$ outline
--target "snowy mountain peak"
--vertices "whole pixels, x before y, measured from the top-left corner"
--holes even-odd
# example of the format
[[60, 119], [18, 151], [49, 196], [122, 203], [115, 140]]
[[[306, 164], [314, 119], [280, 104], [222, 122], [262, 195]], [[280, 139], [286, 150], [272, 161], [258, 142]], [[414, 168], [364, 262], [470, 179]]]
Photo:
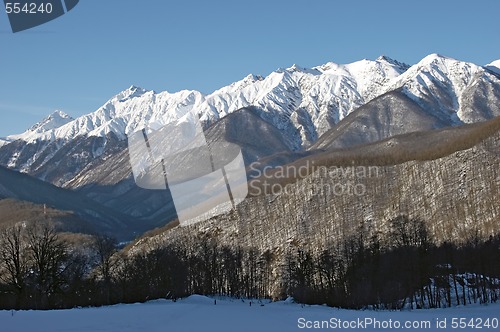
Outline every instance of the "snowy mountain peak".
[[383, 61], [390, 62], [394, 62], [395, 60], [385, 55], [383, 55], [379, 56], [376, 60], [377, 61]]
[[242, 80], [231, 84], [230, 87], [235, 87], [239, 86], [241, 87], [246, 86], [250, 84], [252, 84], [256, 82], [261, 81], [264, 79], [263, 77], [259, 75], [249, 74]]
[[[200, 116], [205, 125], [213, 124], [223, 117], [242, 108], [252, 106], [257, 109], [261, 118], [278, 129], [285, 132], [291, 149], [298, 150], [311, 144], [321, 135], [357, 108], [384, 93], [402, 88], [407, 95], [420, 102], [430, 100], [433, 104], [424, 107], [448, 114], [455, 113], [459, 108], [461, 94], [471, 83], [476, 73], [480, 76], [487, 70], [471, 63], [463, 62], [436, 54], [431, 54], [412, 67], [383, 55], [374, 60], [362, 60], [347, 64], [328, 63], [312, 68], [306, 68], [295, 65], [277, 70], [264, 77], [250, 74], [242, 79], [206, 95], [196, 91], [183, 90], [175, 93], [163, 92], [158, 93], [133, 85], [113, 97], [96, 111], [70, 122], [62, 115], [55, 114], [51, 118], [63, 118], [62, 125], [45, 126], [38, 131], [16, 136], [27, 141], [63, 139], [70, 139], [81, 136], [92, 136], [103, 137], [113, 132], [119, 139], [126, 139], [127, 134], [152, 124], [162, 125], [179, 119], [192, 110]], [[437, 88], [445, 92], [443, 100], [435, 100], [433, 91]]]
[[459, 61], [453, 58], [449, 57], [436, 53], [432, 53], [422, 59], [417, 65], [421, 64], [422, 65], [434, 64], [439, 63], [455, 62], [459, 62]]
[[248, 75], [244, 78], [244, 81], [253, 81], [251, 82], [259, 81], [263, 80], [263, 77], [259, 75], [250, 74]]
[[385, 55], [380, 55], [376, 60], [376, 62], [384, 62], [389, 64], [397, 68], [399, 68], [400, 73], [401, 73], [409, 69], [410, 67], [411, 66], [405, 63], [401, 62], [400, 62]]
[[398, 76], [410, 68], [410, 66], [406, 64], [383, 55], [374, 60], [365, 59], [347, 64], [339, 64], [332, 62], [328, 62], [320, 66], [312, 68], [318, 70], [322, 73], [327, 73], [339, 75], [347, 75], [347, 76], [362, 72], [368, 75], [376, 71], [380, 71], [387, 72], [388, 76]]
[[498, 74], [500, 74], [500, 59], [495, 61], [494, 61], [484, 67]]
[[133, 85], [127, 89], [119, 93], [116, 97], [117, 99], [122, 101], [136, 97], [139, 97], [146, 93], [152, 91]]
[[[242, 79], [206, 95], [196, 91], [184, 90], [173, 93], [165, 91], [157, 93], [134, 85], [117, 94], [95, 111], [73, 120], [61, 112], [56, 112], [23, 134], [0, 139], [0, 146], [21, 139], [37, 151], [35, 156], [52, 155], [67, 145], [71, 145], [75, 138], [105, 138], [99, 142], [112, 142], [116, 139], [125, 141], [129, 134], [148, 127], [154, 129], [166, 124], [178, 122], [190, 112], [197, 113], [206, 129], [222, 118], [243, 108], [251, 108], [255, 115], [279, 132], [286, 147], [293, 151], [300, 151], [313, 145], [325, 133], [351, 113], [373, 100], [374, 109], [380, 113], [393, 111], [385, 103], [406, 105], [423, 110], [439, 126], [477, 122], [491, 117], [490, 111], [480, 113], [475, 106], [476, 100], [489, 104], [495, 103], [500, 90], [500, 76], [484, 67], [435, 54], [431, 54], [412, 67], [386, 56], [381, 56], [374, 60], [362, 60], [346, 64], [339, 64], [332, 62], [313, 68], [304, 68], [297, 65], [272, 72], [266, 76], [248, 75]], [[34, 157], [25, 158], [15, 151], [5, 163], [22, 170], [44, 166]], [[384, 119], [373, 124], [368, 130], [377, 131], [377, 135], [386, 135]], [[89, 153], [93, 157], [104, 153], [104, 146]], [[397, 126], [403, 128], [405, 121], [392, 119], [387, 121], [398, 121]], [[498, 68], [500, 60], [489, 64]], [[405, 112], [405, 107], [398, 107], [398, 112]], [[50, 157], [43, 162], [50, 163]], [[366, 108], [361, 114], [372, 108]]]
[[[400, 82], [407, 80], [417, 80], [420, 86], [430, 86], [430, 80], [439, 81], [450, 85], [450, 88], [457, 88], [462, 89], [469, 84], [475, 73], [479, 75], [485, 72], [483, 68], [473, 63], [457, 60], [453, 58], [434, 53], [427, 56], [400, 76], [398, 80]], [[392, 85], [388, 88], [394, 88]]]
[[297, 72], [310, 74], [315, 75], [319, 75], [322, 73], [318, 69], [312, 68], [313, 69], [302, 67], [296, 64], [293, 64], [292, 66], [286, 69], [284, 69], [288, 72]]
[[113, 97], [96, 111], [79, 118], [50, 132], [31, 133], [22, 137], [26, 141], [62, 139], [72, 139], [79, 136], [104, 136], [112, 132], [120, 139], [125, 139], [127, 134], [152, 123], [162, 124], [174, 121], [192, 110], [199, 114], [204, 124], [210, 124], [231, 113], [245, 107], [254, 106], [261, 110], [260, 116], [278, 129], [287, 131], [290, 135], [290, 147], [295, 150], [314, 142], [316, 138], [356, 108], [378, 95], [381, 88], [390, 80], [400, 75], [404, 69], [395, 61], [389, 61], [387, 57], [385, 61], [364, 60], [344, 65], [340, 65], [330, 62], [320, 67], [306, 68], [297, 65], [275, 71], [265, 77], [250, 74], [241, 80], [206, 95], [196, 91], [162, 92], [158, 93], [133, 85]]
[[421, 107], [435, 116], [455, 124], [470, 123], [477, 122], [477, 114], [473, 112], [468, 100], [462, 96], [477, 84], [484, 82], [490, 82], [496, 84], [500, 83], [500, 80], [480, 66], [473, 63], [457, 60], [453, 58], [434, 53], [427, 56], [418, 63], [410, 68], [396, 79], [392, 81], [385, 87], [385, 92], [401, 89], [404, 93]]
[[28, 131], [29, 132], [37, 133], [41, 133], [58, 128], [74, 120], [71, 116], [59, 110], [56, 110], [51, 114], [38, 123], [32, 126]]
[[64, 118], [71, 118], [71, 116], [70, 116], [66, 113], [62, 111], [58, 110], [57, 110], [53, 112], [52, 115], [56, 115], [61, 117]]
[[148, 91], [148, 90], [145, 89], [134, 85], [132, 85], [127, 89], [132, 93], [144, 93]]
[[56, 130], [75, 120], [72, 117], [65, 113], [59, 110], [57, 110], [39, 122], [35, 124], [30, 128], [23, 133], [16, 135], [11, 135], [4, 139], [0, 146], [5, 145], [11, 142], [19, 139], [27, 141], [38, 138], [43, 136], [47, 137], [51, 137], [52, 133]]

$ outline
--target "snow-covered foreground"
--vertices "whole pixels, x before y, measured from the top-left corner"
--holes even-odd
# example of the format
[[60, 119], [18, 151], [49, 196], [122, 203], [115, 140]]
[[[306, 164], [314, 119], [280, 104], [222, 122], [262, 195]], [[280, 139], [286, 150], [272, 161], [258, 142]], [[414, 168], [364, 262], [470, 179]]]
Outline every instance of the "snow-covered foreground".
[[[308, 306], [287, 302], [267, 303], [263, 306], [256, 302], [245, 301], [230, 299], [217, 299], [216, 306], [213, 299], [197, 295], [175, 302], [164, 300], [153, 301], [143, 304], [118, 305], [106, 307], [51, 311], [22, 311], [18, 312], [0, 311], [0, 331], [5, 332], [25, 331], [50, 332], [112, 331], [121, 332], [131, 331], [192, 332], [229, 331], [233, 332], [256, 331], [284, 332], [309, 330], [318, 331], [340, 330], [355, 331], [390, 331], [394, 330], [429, 331], [472, 331], [478, 329], [480, 322], [483, 331], [500, 331], [500, 326], [496, 325], [500, 319], [500, 304], [484, 306], [479, 305], [445, 309], [404, 311], [362, 311], [342, 310], [321, 306]], [[408, 323], [418, 327], [408, 329], [404, 326]], [[436, 323], [440, 322], [442, 328], [437, 328]], [[472, 322], [475, 326], [463, 326]]]

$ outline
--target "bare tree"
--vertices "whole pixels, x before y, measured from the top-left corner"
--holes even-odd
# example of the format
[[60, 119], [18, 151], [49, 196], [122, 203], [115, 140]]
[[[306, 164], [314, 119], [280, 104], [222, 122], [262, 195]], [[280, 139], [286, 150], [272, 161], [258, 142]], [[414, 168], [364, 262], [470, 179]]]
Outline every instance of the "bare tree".
[[36, 223], [33, 227], [28, 229], [27, 233], [28, 249], [32, 260], [36, 287], [40, 303], [42, 307], [47, 307], [50, 303], [51, 297], [59, 291], [64, 282], [64, 274], [65, 270], [68, 266], [67, 257], [67, 246], [58, 236], [55, 230], [48, 223]]
[[0, 275], [0, 280], [9, 285], [15, 290], [16, 296], [16, 309], [20, 309], [21, 300], [26, 288], [26, 278], [28, 270], [28, 258], [26, 254], [26, 247], [23, 228], [20, 226], [16, 226], [3, 231], [0, 235], [0, 256], [1, 262], [4, 268], [4, 273]]
[[106, 235], [95, 235], [93, 243], [93, 247], [97, 256], [98, 266], [97, 268], [98, 272], [102, 278], [104, 285], [104, 289], [106, 300], [110, 304], [110, 292], [112, 277], [112, 273], [114, 268], [116, 264], [116, 260], [112, 259], [117, 250], [117, 243], [116, 239]]

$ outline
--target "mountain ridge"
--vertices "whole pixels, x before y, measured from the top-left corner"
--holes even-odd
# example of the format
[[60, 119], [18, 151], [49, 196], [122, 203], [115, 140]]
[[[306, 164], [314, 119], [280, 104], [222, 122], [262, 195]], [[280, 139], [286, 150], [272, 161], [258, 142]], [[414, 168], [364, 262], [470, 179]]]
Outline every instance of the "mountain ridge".
[[[288, 179], [276, 176], [266, 187], [250, 184], [253, 189], [271, 188], [278, 183], [281, 191], [272, 192], [258, 191], [230, 212], [187, 227], [180, 227], [173, 223], [146, 234], [130, 246], [131, 252], [141, 252], [177, 241], [198, 236], [211, 239], [222, 245], [268, 250], [283, 259], [287, 250], [307, 249], [319, 252], [326, 247], [351, 236], [357, 236], [361, 230], [368, 231], [368, 235], [362, 239], [368, 243], [371, 235], [387, 236], [389, 220], [398, 216], [405, 215], [424, 221], [436, 243], [464, 243], [474, 238], [485, 240], [498, 232], [500, 210], [497, 205], [499, 180], [497, 167], [500, 157], [500, 116], [487, 122], [443, 129], [402, 135], [347, 151], [328, 151], [308, 157], [308, 163], [304, 160], [295, 162], [295, 167], [315, 165], [316, 169], [298, 178]], [[362, 194], [336, 194], [334, 187], [351, 183], [363, 186]], [[374, 167], [373, 173], [357, 172], [359, 166]], [[406, 154], [401, 154], [400, 150], [409, 148]], [[259, 181], [268, 181], [271, 177], [265, 177]], [[440, 143], [435, 148], [433, 142]]]
[[96, 111], [59, 126], [39, 132], [28, 132], [26, 136], [10, 142], [0, 143], [0, 165], [22, 172], [65, 189], [75, 191], [112, 211], [125, 214], [125, 219], [141, 219], [144, 228], [162, 225], [176, 218], [170, 192], [150, 191], [138, 188], [134, 183], [127, 151], [127, 133], [147, 127], [157, 129], [166, 123], [181, 121], [190, 111], [198, 114], [204, 127], [206, 138], [212, 142], [232, 142], [239, 145], [247, 164], [259, 160], [261, 167], [285, 165], [298, 159], [324, 151], [348, 149], [381, 141], [394, 136], [485, 121], [500, 115], [500, 76], [487, 68], [432, 53], [413, 66], [405, 65], [384, 55], [375, 60], [362, 60], [343, 65], [330, 62], [318, 67], [304, 68], [297, 65], [275, 71], [265, 77], [250, 74], [241, 80], [206, 95], [196, 91], [185, 90], [173, 93], [154, 91], [132, 86], [114, 96]]
[[[262, 109], [260, 116], [280, 130], [289, 129], [291, 136], [289, 146], [296, 151], [315, 143], [316, 139], [354, 110], [384, 93], [403, 87], [404, 93], [419, 103], [428, 96], [422, 89], [415, 89], [415, 79], [425, 84], [430, 71], [439, 76], [442, 69], [447, 67], [438, 63], [448, 62], [455, 66], [461, 63], [463, 69], [488, 76], [488, 71], [493, 71], [495, 62], [483, 67], [437, 54], [430, 54], [414, 65], [410, 66], [383, 55], [374, 60], [362, 60], [347, 64], [338, 64], [331, 62], [311, 68], [303, 68], [297, 65], [284, 69], [280, 68], [265, 77], [251, 74], [240, 80], [206, 95], [194, 90], [183, 90], [175, 93], [157, 92], [134, 86], [122, 91], [110, 99], [96, 111], [75, 119], [65, 117], [71, 121], [54, 126], [42, 126], [44, 120], [24, 133], [6, 137], [1, 144], [4, 145], [17, 139], [32, 142], [37, 140], [72, 139], [79, 136], [96, 136], [103, 137], [112, 132], [121, 140], [128, 134], [150, 124], [158, 125], [180, 118], [188, 111], [195, 110], [207, 126], [228, 114], [244, 107], [255, 106]], [[456, 78], [443, 83], [459, 86], [460, 91], [465, 87]], [[456, 100], [452, 106], [442, 108], [427, 104], [445, 113], [459, 104]], [[469, 123], [469, 119], [461, 117], [457, 112], [456, 123]], [[489, 78], [495, 80], [494, 76]]]
[[124, 236], [127, 228], [131, 224], [131, 219], [121, 213], [108, 208], [77, 192], [57, 187], [49, 183], [42, 181], [30, 176], [0, 166], [0, 197], [29, 202], [37, 204], [44, 204], [62, 211], [70, 211], [75, 213], [80, 217], [85, 220], [97, 230], [105, 232], [113, 231], [120, 236]]
[[[251, 74], [240, 80], [206, 95], [194, 90], [183, 90], [172, 94], [166, 91], [158, 93], [134, 86], [120, 92], [105, 103], [96, 111], [72, 120], [73, 126], [66, 125], [64, 129], [57, 127], [46, 131], [27, 134], [14, 135], [7, 137], [13, 139], [22, 139], [26, 141], [33, 141], [37, 139], [50, 139], [50, 135], [56, 138], [74, 138], [81, 135], [103, 136], [111, 131], [124, 140], [124, 135], [145, 124], [143, 120], [160, 121], [172, 119], [159, 119], [158, 112], [181, 112], [176, 116], [182, 116], [182, 113], [198, 107], [202, 120], [211, 123], [214, 118], [218, 119], [245, 106], [258, 106], [259, 100], [274, 89], [279, 88], [280, 83], [286, 84], [281, 87], [284, 92], [289, 86], [291, 76], [302, 76], [301, 74], [316, 76], [337, 76], [349, 74], [345, 69], [351, 69], [355, 74], [351, 75], [359, 78], [360, 65], [365, 65], [373, 67], [383, 67], [379, 73], [382, 77], [396, 63], [401, 66], [407, 66], [380, 56], [380, 60], [363, 60], [344, 65], [340, 65], [330, 62], [324, 65], [302, 70], [297, 66], [277, 70], [264, 77]], [[155, 112], [144, 114], [133, 109], [135, 105], [148, 109], [150, 104], [131, 105], [118, 110], [120, 104], [137, 98], [145, 97], [147, 102], [158, 103], [165, 103], [167, 107], [154, 110]], [[133, 115], [142, 119], [127, 126], [121, 119], [116, 119], [114, 124], [108, 123], [117, 117], [126, 116], [131, 110], [137, 113]], [[402, 68], [396, 68], [395, 72], [401, 72]], [[336, 67], [337, 71], [332, 70], [332, 66]], [[278, 100], [270, 100], [271, 104]], [[48, 131], [55, 130], [49, 135]], [[365, 81], [370, 77], [364, 77]], [[310, 73], [316, 71], [315, 75]], [[367, 81], [362, 84], [367, 85]]]

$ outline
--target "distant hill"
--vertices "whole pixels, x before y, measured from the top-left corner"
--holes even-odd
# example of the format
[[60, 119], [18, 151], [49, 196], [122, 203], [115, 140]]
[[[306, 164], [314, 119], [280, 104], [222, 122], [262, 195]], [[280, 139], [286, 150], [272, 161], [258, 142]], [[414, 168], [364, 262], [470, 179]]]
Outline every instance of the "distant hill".
[[0, 199], [0, 229], [6, 228], [21, 223], [34, 223], [38, 222], [49, 221], [55, 225], [58, 231], [62, 232], [81, 233], [94, 233], [95, 231], [90, 223], [80, 218], [71, 212], [59, 210], [39, 204], [34, 204], [29, 202], [14, 200], [16, 199]]

